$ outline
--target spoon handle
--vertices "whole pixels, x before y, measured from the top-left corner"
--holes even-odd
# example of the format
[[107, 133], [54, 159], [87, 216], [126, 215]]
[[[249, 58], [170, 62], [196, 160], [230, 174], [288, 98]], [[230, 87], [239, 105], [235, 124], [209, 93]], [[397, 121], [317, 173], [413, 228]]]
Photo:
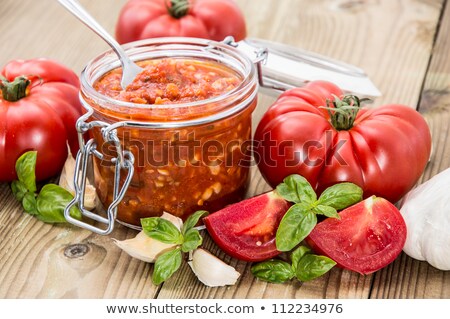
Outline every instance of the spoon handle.
[[[133, 80], [135, 75], [142, 69], [135, 64], [135, 63], [131, 61], [119, 43], [96, 21], [81, 5], [77, 0], [57, 0], [62, 5], [88, 27], [106, 41], [119, 57], [124, 72], [122, 79], [122, 87], [125, 88]], [[125, 73], [125, 69], [132, 71], [132, 70], [136, 71], [126, 74]]]

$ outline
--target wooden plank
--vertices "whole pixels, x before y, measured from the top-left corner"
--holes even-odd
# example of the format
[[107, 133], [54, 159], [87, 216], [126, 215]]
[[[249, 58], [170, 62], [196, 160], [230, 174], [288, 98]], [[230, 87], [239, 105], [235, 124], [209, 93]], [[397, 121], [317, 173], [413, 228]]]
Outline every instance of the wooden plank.
[[[450, 5], [447, 0], [440, 25], [439, 32], [436, 38], [436, 43], [432, 52], [432, 57], [420, 101], [419, 110], [423, 112], [429, 124], [433, 139], [433, 153], [429, 163], [419, 183], [422, 183], [450, 166], [450, 60], [447, 55], [450, 50]], [[450, 272], [439, 271], [427, 263], [415, 260], [403, 254], [400, 258], [387, 268], [376, 274], [371, 297], [376, 298], [450, 298]]]
[[353, 64], [364, 69], [382, 93], [383, 97], [376, 99], [375, 104], [388, 103], [400, 103], [416, 107], [427, 67], [436, 26], [442, 7], [443, 0], [410, 1], [406, 0], [396, 1], [383, 0], [373, 1], [334, 0], [324, 1], [292, 0], [275, 1], [271, 0], [259, 0], [257, 10], [252, 0], [239, 0], [238, 2], [246, 15], [250, 37], [259, 37], [281, 42]]
[[450, 61], [449, 57], [450, 47], [450, 3], [447, 1], [441, 22], [439, 34], [437, 35], [436, 44], [432, 52], [432, 58], [430, 62], [429, 71], [426, 78], [420, 102], [420, 111], [424, 113], [433, 110], [450, 109]]
[[[2, 66], [12, 59], [27, 59], [45, 57], [55, 59], [72, 68], [76, 73], [80, 73], [88, 61], [109, 48], [103, 41], [74, 17], [55, 1], [47, 1], [23, 0], [19, 1], [9, 0], [3, 0], [0, 8], [2, 49], [0, 56], [0, 65]], [[113, 4], [106, 1], [98, 1], [80, 0], [79, 2], [92, 14], [107, 31], [114, 35], [115, 20], [121, 7], [127, 0], [115, 0]]]
[[58, 225], [54, 226], [43, 223], [24, 213], [11, 193], [6, 184], [2, 184], [0, 200], [2, 204], [0, 219], [0, 280], [0, 298], [153, 298], [158, 288], [151, 284], [151, 266], [131, 258], [116, 247], [111, 238], [123, 239], [135, 236], [136, 232], [119, 225], [110, 237], [101, 236], [67, 225]]

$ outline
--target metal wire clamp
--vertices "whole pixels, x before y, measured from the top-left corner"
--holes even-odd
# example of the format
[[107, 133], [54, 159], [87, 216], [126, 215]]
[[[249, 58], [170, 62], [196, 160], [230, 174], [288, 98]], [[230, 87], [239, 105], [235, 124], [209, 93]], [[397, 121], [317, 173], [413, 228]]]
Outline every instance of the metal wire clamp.
[[[73, 199], [67, 206], [64, 211], [64, 216], [69, 223], [101, 235], [106, 235], [111, 233], [114, 228], [114, 224], [117, 214], [117, 207], [123, 198], [134, 174], [134, 155], [129, 151], [122, 149], [116, 130], [107, 130], [108, 124], [100, 121], [94, 121], [87, 123], [87, 119], [93, 114], [93, 109], [85, 103], [83, 103], [88, 112], [77, 120], [77, 128], [80, 144], [80, 149], [77, 155], [75, 168], [74, 183], [75, 194]], [[102, 127], [102, 133], [104, 141], [113, 144], [118, 155], [111, 160], [114, 165], [114, 178], [113, 199], [106, 212], [106, 217], [101, 216], [86, 209], [84, 205], [84, 197], [89, 163], [92, 161], [92, 155], [102, 160], [104, 155], [98, 151], [95, 140], [91, 139], [85, 143], [83, 135], [92, 128], [97, 126]], [[105, 229], [88, 223], [83, 220], [79, 220], [71, 216], [70, 212], [74, 207], [81, 211], [82, 216], [106, 225]], [[121, 174], [122, 170], [128, 171], [126, 177], [122, 185], [120, 187]]]

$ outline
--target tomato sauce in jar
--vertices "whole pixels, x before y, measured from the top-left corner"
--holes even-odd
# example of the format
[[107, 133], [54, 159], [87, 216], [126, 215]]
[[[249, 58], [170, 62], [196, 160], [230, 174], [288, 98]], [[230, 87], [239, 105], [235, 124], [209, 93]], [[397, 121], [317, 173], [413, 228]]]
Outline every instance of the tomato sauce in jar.
[[[230, 59], [238, 59], [232, 54], [227, 56], [221, 51], [221, 58], [200, 56], [164, 56], [142, 60], [138, 62], [144, 69], [126, 89], [120, 88], [121, 68], [112, 69], [93, 80], [89, 92], [82, 90], [82, 98], [94, 109], [93, 120], [113, 124], [123, 121], [140, 124], [118, 126], [117, 134], [123, 149], [131, 151], [135, 158], [134, 167], [135, 171], [130, 184], [118, 207], [117, 218], [120, 222], [133, 226], [140, 226], [140, 218], [159, 216], [165, 211], [184, 219], [197, 210], [215, 211], [244, 197], [248, 183], [251, 158], [251, 115], [256, 105], [256, 76], [251, 61], [228, 63]], [[99, 151], [104, 155], [104, 159], [94, 158], [94, 178], [100, 200], [104, 206], [110, 205], [114, 197], [115, 167], [111, 159], [118, 156], [115, 148], [109, 143], [102, 142], [102, 128], [93, 128], [89, 134], [97, 141]]]
[[124, 90], [120, 86], [121, 74], [121, 69], [116, 69], [111, 71], [102, 77], [94, 86], [97, 91], [112, 98], [124, 101], [141, 104], [167, 104], [200, 101], [221, 95], [235, 88], [241, 81], [236, 73], [209, 62], [191, 60], [166, 58], [157, 60], [149, 60], [138, 63], [144, 69], [128, 87]]

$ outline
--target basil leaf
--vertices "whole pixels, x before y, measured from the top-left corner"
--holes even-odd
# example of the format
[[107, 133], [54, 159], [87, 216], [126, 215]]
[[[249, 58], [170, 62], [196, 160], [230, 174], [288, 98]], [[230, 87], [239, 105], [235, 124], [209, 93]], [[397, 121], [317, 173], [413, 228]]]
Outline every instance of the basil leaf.
[[292, 269], [295, 274], [297, 267], [297, 266], [300, 260], [303, 256], [311, 251], [310, 248], [309, 248], [305, 246], [299, 246], [298, 248], [294, 250], [291, 254]]
[[[63, 188], [57, 185], [53, 184], [46, 184], [41, 190], [39, 194], [36, 199], [36, 206], [37, 212], [36, 217], [40, 220], [47, 223], [59, 223], [66, 222], [64, 215], [64, 209], [73, 198], [72, 194]], [[71, 208], [70, 214], [73, 218], [81, 219], [81, 213], [75, 206]]]
[[362, 200], [363, 190], [358, 186], [352, 183], [345, 182], [343, 183], [339, 183], [325, 189], [321, 195], [318, 200], [318, 204], [327, 206], [331, 206], [337, 210], [341, 210]]
[[251, 271], [253, 275], [261, 280], [273, 283], [282, 283], [295, 277], [295, 273], [293, 272], [290, 264], [286, 262], [280, 260], [276, 260], [272, 259], [264, 262], [259, 263], [251, 267]]
[[11, 187], [12, 191], [15, 196], [17, 200], [22, 201], [26, 193], [28, 193], [28, 191], [25, 185], [25, 184], [18, 180], [16, 180], [11, 183]]
[[202, 243], [203, 239], [198, 230], [193, 228], [190, 229], [185, 232], [184, 237], [184, 241], [181, 247], [182, 251], [184, 252], [188, 252], [194, 250], [199, 247]]
[[336, 209], [330, 206], [320, 205], [318, 205], [311, 210], [316, 214], [325, 215], [323, 216], [340, 219], [340, 215], [338, 213]]
[[181, 229], [183, 235], [189, 230], [193, 228], [197, 224], [200, 219], [208, 214], [208, 212], [204, 210], [201, 210], [197, 211], [193, 214], [189, 216], [183, 225]]
[[279, 251], [289, 251], [299, 244], [302, 240], [306, 238], [313, 229], [317, 223], [317, 217], [310, 209], [310, 204], [296, 204], [291, 206], [282, 219], [278, 228], [276, 235], [276, 246]]
[[152, 278], [153, 283], [157, 286], [169, 278], [178, 270], [181, 265], [182, 259], [182, 254], [179, 247], [162, 254], [158, 257], [155, 263]]
[[37, 205], [36, 198], [34, 194], [34, 193], [27, 192], [24, 196], [22, 200], [22, 205], [25, 211], [31, 215], [36, 215], [38, 214], [37, 209]]
[[17, 160], [15, 167], [19, 182], [20, 180], [29, 192], [34, 193], [37, 191], [36, 182], [35, 171], [37, 156], [37, 151], [29, 151], [20, 156]]
[[297, 174], [293, 174], [285, 178], [281, 184], [276, 187], [276, 192], [281, 196], [288, 201], [296, 203], [306, 203], [310, 204], [314, 203], [317, 199], [316, 193], [307, 180], [303, 177]]
[[147, 229], [150, 231], [151, 229], [155, 228], [158, 223], [158, 217], [150, 217], [148, 218], [142, 218], [140, 219], [141, 225], [144, 231]]
[[298, 263], [296, 271], [296, 277], [301, 281], [305, 282], [319, 277], [327, 272], [336, 265], [336, 262], [329, 258], [325, 256], [320, 256], [312, 254], [308, 254], [303, 256]]
[[145, 233], [150, 237], [161, 242], [168, 244], [183, 244], [183, 237], [181, 233], [175, 225], [171, 222], [165, 219], [158, 217], [153, 217], [151, 218], [147, 218], [141, 221], [142, 226]]

